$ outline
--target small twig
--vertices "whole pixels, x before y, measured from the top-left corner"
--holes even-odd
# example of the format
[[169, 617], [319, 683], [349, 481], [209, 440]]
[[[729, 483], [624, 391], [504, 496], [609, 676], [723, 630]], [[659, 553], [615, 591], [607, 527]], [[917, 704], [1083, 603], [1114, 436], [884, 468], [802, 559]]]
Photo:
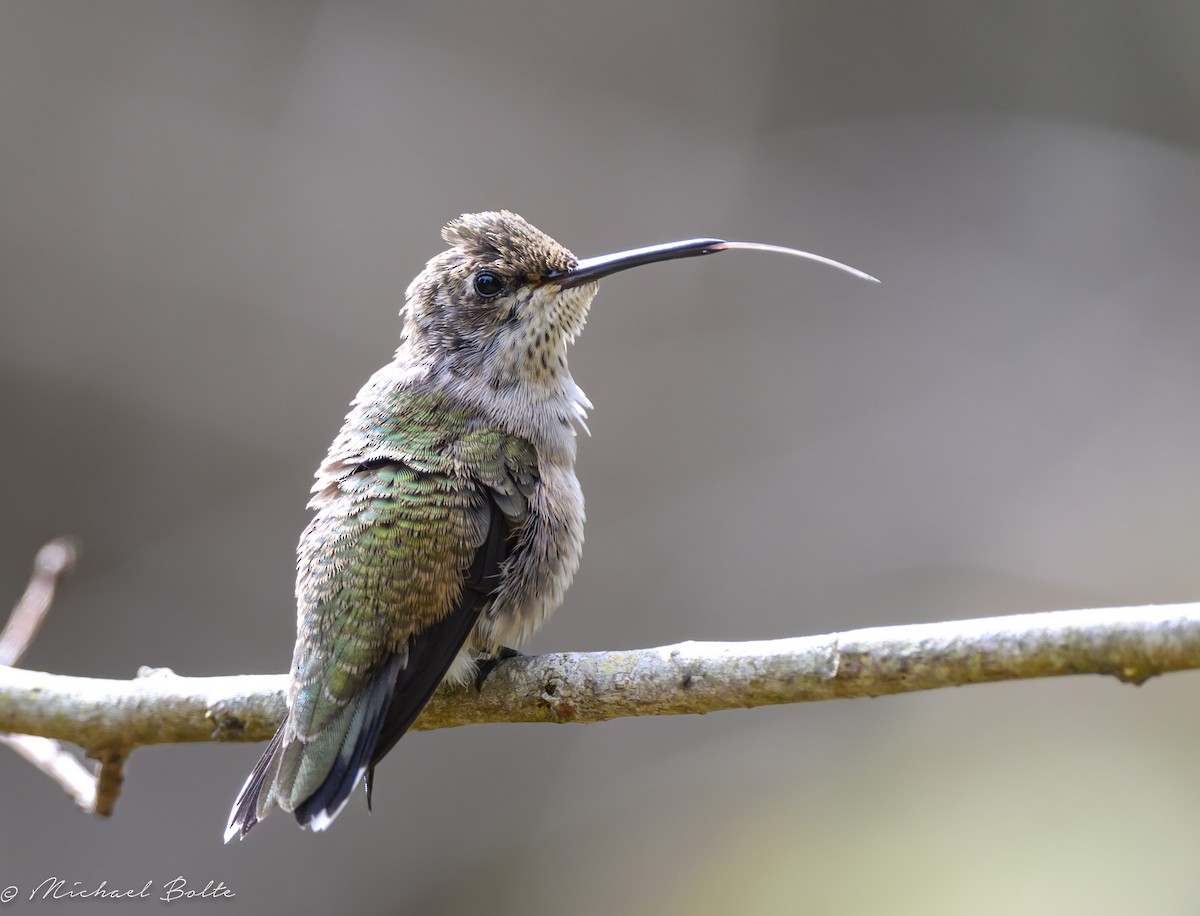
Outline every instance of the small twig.
[[94, 814], [106, 817], [111, 816], [124, 781], [124, 763], [127, 755], [112, 753], [100, 760], [98, 773], [94, 780], [95, 789]]
[[78, 557], [78, 542], [69, 537], [59, 537], [45, 544], [36, 554], [33, 572], [25, 591], [14, 608], [6, 625], [0, 635], [0, 665], [15, 665], [29, 647], [52, 604], [61, 578], [73, 569]]
[[97, 810], [97, 778], [87, 770], [75, 755], [65, 749], [58, 741], [31, 735], [10, 735], [0, 734], [0, 745], [8, 747], [56, 781], [75, 801], [85, 811], [95, 813], [110, 813]]
[[[52, 604], [62, 578], [74, 569], [79, 553], [79, 544], [74, 538], [60, 537], [45, 544], [37, 553], [30, 581], [0, 634], [0, 665], [15, 665], [29, 648]], [[0, 733], [0, 743], [8, 747], [57, 782], [85, 811], [110, 816], [121, 781], [118, 774], [115, 791], [98, 792], [98, 780], [73, 753], [67, 750], [57, 741], [30, 735], [8, 735]], [[99, 789], [106, 789], [103, 763], [100, 770]]]

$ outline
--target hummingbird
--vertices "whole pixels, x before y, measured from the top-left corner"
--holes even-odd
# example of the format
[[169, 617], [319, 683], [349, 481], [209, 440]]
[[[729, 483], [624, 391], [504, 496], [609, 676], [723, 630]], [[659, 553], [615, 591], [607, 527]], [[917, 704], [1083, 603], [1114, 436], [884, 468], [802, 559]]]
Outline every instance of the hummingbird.
[[441, 230], [448, 249], [432, 258], [407, 289], [400, 343], [393, 361], [375, 373], [359, 392], [316, 477], [309, 506], [315, 513], [300, 537], [297, 554], [297, 635], [290, 672], [286, 716], [239, 792], [224, 837], [244, 836], [275, 807], [292, 813], [299, 824], [320, 832], [331, 824], [361, 781], [370, 802], [375, 768], [415, 721], [439, 683], [467, 684], [486, 666], [511, 655], [559, 607], [579, 565], [584, 536], [584, 498], [574, 471], [577, 435], [592, 405], [568, 371], [567, 350], [581, 332], [601, 278], [636, 266], [734, 249], [771, 250], [814, 260], [874, 281], [854, 268], [807, 252], [771, 245], [702, 237], [582, 259], [514, 213], [504, 210], [461, 215]]

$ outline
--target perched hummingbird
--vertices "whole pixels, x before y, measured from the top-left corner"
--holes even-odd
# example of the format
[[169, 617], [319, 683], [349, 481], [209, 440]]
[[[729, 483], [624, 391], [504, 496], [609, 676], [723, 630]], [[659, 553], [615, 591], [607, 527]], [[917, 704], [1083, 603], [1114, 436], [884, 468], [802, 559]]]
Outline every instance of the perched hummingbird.
[[410, 727], [440, 682], [468, 683], [481, 660], [501, 658], [530, 636], [560, 604], [580, 561], [585, 503], [574, 470], [576, 429], [592, 405], [568, 372], [567, 349], [581, 331], [600, 278], [639, 265], [739, 248], [778, 251], [817, 260], [873, 280], [855, 269], [806, 252], [753, 243], [698, 238], [581, 260], [516, 214], [503, 211], [462, 215], [442, 229], [449, 248], [432, 259], [407, 289], [402, 340], [393, 360], [363, 386], [316, 477], [309, 506], [316, 513], [298, 541], [296, 637], [285, 718], [242, 788], [230, 814], [225, 840], [244, 835], [274, 807], [291, 812], [299, 823], [323, 831], [344, 807], [355, 785], [364, 778], [369, 802], [374, 768]]

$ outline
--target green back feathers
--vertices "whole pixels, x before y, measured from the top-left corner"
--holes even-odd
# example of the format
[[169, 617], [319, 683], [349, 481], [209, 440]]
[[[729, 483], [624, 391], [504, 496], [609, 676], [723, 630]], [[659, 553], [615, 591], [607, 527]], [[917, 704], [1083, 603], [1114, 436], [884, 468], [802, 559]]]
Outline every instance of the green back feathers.
[[334, 721], [390, 654], [402, 651], [410, 637], [449, 614], [460, 597], [464, 574], [487, 537], [491, 498], [515, 527], [524, 519], [537, 468], [536, 455], [530, 443], [479, 423], [470, 412], [442, 394], [401, 389], [384, 392], [365, 389], [320, 473], [312, 505], [318, 512], [301, 537], [297, 587], [300, 639], [296, 648], [292, 723], [298, 735], [310, 739]]

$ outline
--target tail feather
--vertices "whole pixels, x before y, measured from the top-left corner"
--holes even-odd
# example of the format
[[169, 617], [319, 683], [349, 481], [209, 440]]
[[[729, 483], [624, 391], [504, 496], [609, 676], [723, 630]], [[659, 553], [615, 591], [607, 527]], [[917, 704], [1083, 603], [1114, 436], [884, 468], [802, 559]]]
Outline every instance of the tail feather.
[[[376, 675], [371, 684], [356, 700], [344, 735], [324, 778], [314, 791], [295, 806], [294, 815], [301, 825], [311, 825], [314, 830], [323, 830], [331, 823], [347, 802], [355, 786], [365, 776], [369, 760], [378, 740], [392, 696], [398, 674], [406, 662], [406, 653], [396, 653]], [[313, 759], [311, 764], [318, 769], [323, 765], [321, 761]]]
[[272, 801], [273, 791], [269, 792], [264, 805], [259, 804], [261, 794], [267, 782], [268, 773], [272, 775], [271, 784], [272, 790], [274, 781], [273, 775], [278, 765], [278, 753], [282, 745], [284, 731], [288, 721], [285, 718], [242, 787], [233, 806], [224, 835], [224, 842], [228, 843], [234, 836], [244, 837], [266, 813], [267, 808]]
[[368, 760], [377, 741], [391, 698], [397, 675], [406, 659], [402, 653], [392, 657], [358, 698], [352, 703], [311, 742], [305, 743], [294, 736], [285, 742], [288, 719], [282, 723], [240, 791], [232, 809], [224, 836], [225, 843], [237, 836], [243, 837], [274, 807], [292, 810], [301, 825], [311, 825], [316, 831], [326, 828], [345, 805], [355, 785], [366, 773]]

